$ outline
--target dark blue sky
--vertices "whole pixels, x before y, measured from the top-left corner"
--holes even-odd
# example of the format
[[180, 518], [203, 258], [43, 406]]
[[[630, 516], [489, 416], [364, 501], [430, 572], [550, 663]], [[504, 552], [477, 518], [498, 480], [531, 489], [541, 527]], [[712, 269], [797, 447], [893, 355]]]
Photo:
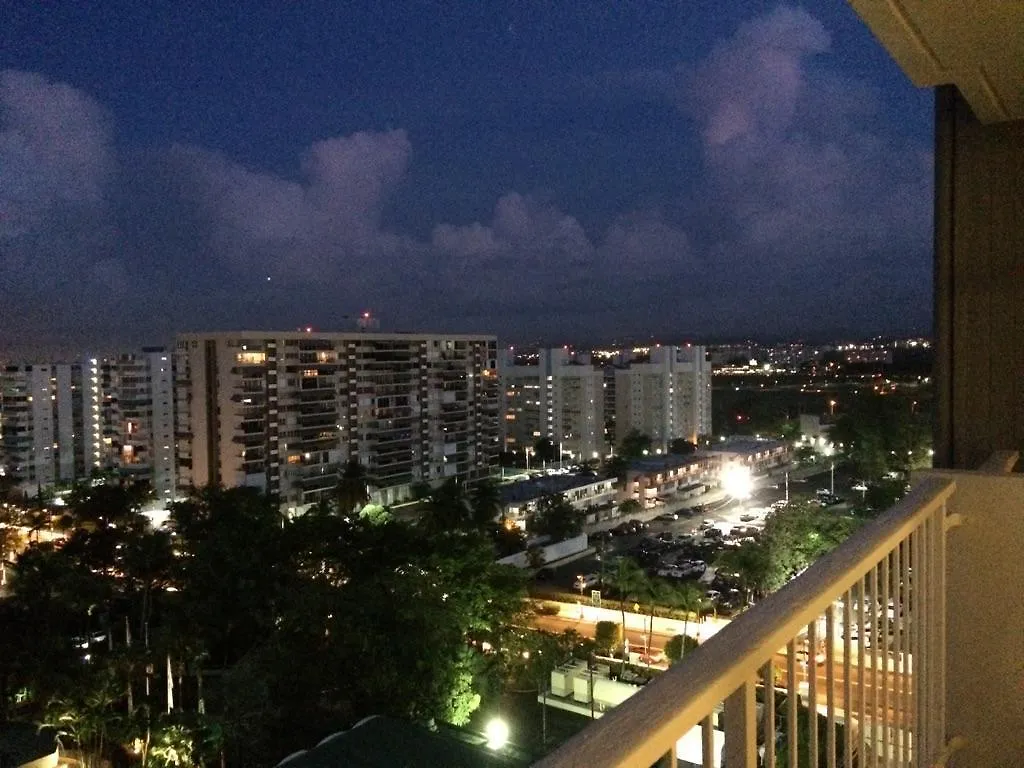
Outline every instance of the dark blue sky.
[[349, 2], [219, 4], [174, 2], [8, 4], [0, 39], [0, 356], [22, 354], [37, 344], [69, 350], [166, 341], [175, 330], [233, 327], [340, 327], [345, 316], [371, 307], [389, 329], [489, 330], [509, 340], [578, 341], [653, 334], [662, 337], [927, 331], [930, 312], [931, 93], [913, 88], [843, 1], [801, 6], [756, 3]]

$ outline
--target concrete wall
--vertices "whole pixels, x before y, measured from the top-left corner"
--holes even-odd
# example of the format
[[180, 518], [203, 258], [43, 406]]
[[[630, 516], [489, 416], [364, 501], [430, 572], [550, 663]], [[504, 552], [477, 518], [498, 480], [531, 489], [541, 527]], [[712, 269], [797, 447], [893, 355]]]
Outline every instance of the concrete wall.
[[967, 768], [1020, 765], [1024, 750], [1024, 557], [1024, 475], [987, 475], [979, 472], [934, 472], [955, 479], [957, 487], [948, 511], [962, 515], [962, 523], [948, 530], [946, 565], [946, 739], [966, 737], [966, 746], [955, 756], [953, 764]]
[[936, 106], [935, 310], [937, 420], [935, 466], [969, 469], [977, 466], [995, 449], [1024, 449], [1024, 305], [1024, 121], [983, 125], [975, 118], [955, 87], [938, 88]]
[[16, 768], [56, 768], [59, 764], [59, 753], [55, 749], [54, 753], [23, 764]]
[[[586, 551], [588, 547], [588, 536], [584, 533], [576, 537], [546, 545], [539, 548], [543, 557], [543, 563], [551, 563]], [[523, 568], [529, 567], [529, 558], [526, 552], [521, 552], [498, 560], [497, 563]]]

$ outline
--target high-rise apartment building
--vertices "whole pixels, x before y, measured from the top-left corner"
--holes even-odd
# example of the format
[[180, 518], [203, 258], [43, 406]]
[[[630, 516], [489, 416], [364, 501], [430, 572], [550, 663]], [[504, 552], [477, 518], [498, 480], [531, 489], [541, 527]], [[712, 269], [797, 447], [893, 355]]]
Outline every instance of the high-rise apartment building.
[[96, 471], [112, 470], [133, 480], [149, 482], [161, 500], [170, 500], [176, 488], [175, 481], [172, 355], [164, 349], [155, 348], [77, 363], [7, 365], [0, 373], [0, 468], [27, 492], [82, 480]]
[[516, 356], [513, 350], [503, 350], [499, 366], [504, 396], [504, 444], [506, 450], [517, 450], [533, 446], [541, 438], [549, 438], [564, 453], [575, 459], [587, 460], [604, 456], [607, 452], [604, 430], [604, 377], [601, 369], [593, 367], [589, 354], [576, 354], [565, 348], [539, 349], [534, 353]]
[[374, 498], [383, 504], [407, 499], [413, 484], [454, 477], [469, 481], [487, 475], [500, 450], [498, 424], [499, 396], [495, 337], [474, 335], [432, 335], [355, 332], [237, 332], [181, 334], [176, 341], [176, 404], [179, 486], [216, 484], [257, 486], [278, 499], [284, 507], [298, 509], [333, 492], [345, 463], [353, 458], [365, 467]]
[[82, 366], [78, 364], [6, 365], [0, 372], [0, 471], [17, 486], [29, 493], [61, 483], [69, 483], [86, 476], [86, 466], [83, 410]]
[[174, 384], [173, 356], [166, 348], [156, 347], [89, 361], [87, 369], [88, 406], [99, 405], [93, 411], [88, 443], [93, 466], [100, 469], [113, 470], [128, 478], [147, 481], [159, 500], [171, 500], [176, 492], [177, 465], [175, 454]]
[[650, 437], [653, 446], [666, 452], [673, 440], [681, 438], [695, 443], [699, 435], [711, 434], [711, 367], [703, 346], [662, 346], [651, 348], [648, 362], [632, 362], [628, 368], [617, 369], [615, 373], [615, 392], [616, 414], [615, 422], [616, 444], [620, 444], [629, 431], [635, 430]]

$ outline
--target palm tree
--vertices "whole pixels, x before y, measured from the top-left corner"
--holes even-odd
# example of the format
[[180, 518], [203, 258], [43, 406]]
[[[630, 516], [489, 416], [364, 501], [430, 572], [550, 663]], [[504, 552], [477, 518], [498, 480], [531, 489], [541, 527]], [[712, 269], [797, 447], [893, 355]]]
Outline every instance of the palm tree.
[[470, 493], [470, 509], [473, 521], [478, 527], [486, 529], [491, 527], [499, 516], [503, 514], [503, 506], [500, 492], [496, 483], [489, 478], [478, 481]]
[[626, 633], [625, 608], [628, 599], [635, 599], [648, 590], [649, 579], [646, 574], [635, 561], [627, 557], [621, 557], [616, 561], [615, 568], [607, 576], [610, 585], [618, 592], [622, 622], [623, 669], [626, 661], [625, 646]]
[[429, 529], [436, 532], [454, 531], [465, 530], [470, 522], [470, 512], [465, 485], [454, 478], [450, 478], [432, 492], [428, 500], [426, 513], [423, 520]]
[[338, 506], [338, 513], [344, 516], [365, 505], [369, 500], [368, 484], [365, 467], [355, 458], [351, 458], [346, 464], [341, 477], [335, 489], [335, 496]]
[[[668, 607], [684, 610], [684, 621], [683, 636], [687, 635], [689, 618], [691, 613], [696, 613], [699, 618], [707, 606], [707, 601], [699, 587], [691, 582], [684, 582], [665, 591], [663, 597]], [[683, 649], [685, 652], [685, 640]]]
[[772, 565], [765, 547], [758, 542], [746, 542], [737, 548], [724, 551], [718, 557], [718, 563], [720, 570], [726, 570], [737, 574], [740, 582], [744, 588], [746, 602], [749, 606], [753, 594], [760, 595], [767, 591]]

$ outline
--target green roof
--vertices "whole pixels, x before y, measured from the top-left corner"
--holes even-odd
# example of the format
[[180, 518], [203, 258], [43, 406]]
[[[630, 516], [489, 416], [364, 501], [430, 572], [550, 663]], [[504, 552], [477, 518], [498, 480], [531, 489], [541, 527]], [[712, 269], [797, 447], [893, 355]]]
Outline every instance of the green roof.
[[478, 744], [468, 742], [464, 731], [444, 729], [435, 733], [413, 723], [381, 716], [374, 716], [365, 719], [346, 731], [339, 732], [328, 737], [311, 749], [293, 754], [280, 762], [277, 768], [406, 768], [434, 768], [441, 765], [447, 768], [518, 768], [528, 765], [528, 761], [518, 756], [489, 750], [482, 742]]

